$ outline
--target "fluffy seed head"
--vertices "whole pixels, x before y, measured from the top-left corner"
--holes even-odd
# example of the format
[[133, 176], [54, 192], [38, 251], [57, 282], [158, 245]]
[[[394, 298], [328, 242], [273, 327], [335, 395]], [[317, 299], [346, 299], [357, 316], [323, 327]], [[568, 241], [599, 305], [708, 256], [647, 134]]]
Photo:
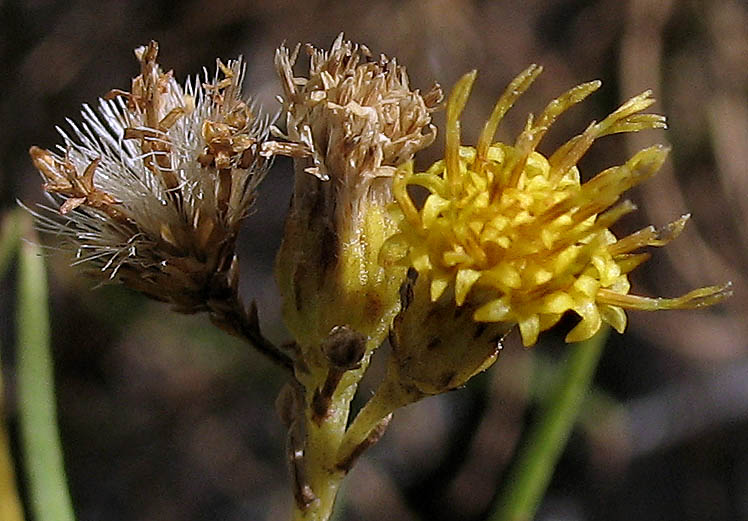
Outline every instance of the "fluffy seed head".
[[71, 131], [59, 130], [64, 142], [53, 151], [32, 147], [29, 154], [45, 181], [44, 188], [54, 203], [35, 212], [40, 229], [62, 237], [76, 256], [75, 262], [93, 270], [103, 281], [119, 281], [154, 298], [173, 303], [180, 310], [190, 312], [201, 310], [210, 296], [211, 281], [218, 275], [234, 274], [234, 244], [241, 219], [248, 214], [259, 183], [267, 170], [268, 161], [258, 153], [268, 134], [269, 120], [257, 114], [251, 103], [240, 95], [244, 69], [241, 59], [219, 64], [215, 75], [178, 84], [171, 72], [163, 72], [156, 60], [159, 46], [153, 42], [134, 51], [142, 69], [133, 81], [130, 92], [113, 90], [94, 109], [84, 105], [82, 124], [68, 120]]

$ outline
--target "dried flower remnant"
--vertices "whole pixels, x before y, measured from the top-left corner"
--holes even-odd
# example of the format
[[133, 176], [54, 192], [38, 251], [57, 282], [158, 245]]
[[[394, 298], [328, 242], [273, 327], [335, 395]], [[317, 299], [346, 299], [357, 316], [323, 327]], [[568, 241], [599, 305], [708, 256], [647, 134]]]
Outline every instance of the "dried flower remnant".
[[129, 92], [114, 90], [99, 102], [98, 110], [84, 106], [82, 125], [68, 120], [72, 133], [60, 130], [64, 142], [55, 152], [32, 146], [30, 156], [45, 180], [44, 188], [57, 207], [44, 206], [36, 214], [40, 229], [64, 238], [76, 257], [75, 263], [90, 269], [102, 281], [117, 281], [152, 298], [170, 303], [180, 312], [210, 311], [214, 322], [235, 334], [257, 328], [252, 313], [245, 313], [236, 293], [238, 275], [234, 247], [241, 220], [249, 213], [257, 188], [269, 165], [258, 152], [269, 131], [269, 119], [256, 114], [250, 102], [240, 96], [244, 70], [241, 59], [218, 63], [218, 72], [201, 83], [197, 78], [181, 86], [170, 72], [163, 72], [156, 60], [159, 46], [153, 42], [134, 51], [142, 67]]
[[[422, 322], [407, 317], [421, 307], [449, 305], [458, 308], [469, 305], [475, 324], [518, 324], [524, 345], [533, 346], [540, 332], [551, 327], [569, 310], [582, 319], [565, 337], [569, 343], [589, 338], [606, 322], [622, 333], [626, 326], [625, 309], [655, 310], [692, 308], [711, 305], [730, 295], [730, 284], [702, 288], [675, 299], [653, 299], [629, 294], [628, 274], [650, 256], [636, 251], [647, 246], [663, 246], [682, 232], [688, 214], [660, 229], [649, 227], [619, 240], [608, 228], [636, 207], [629, 200], [618, 202], [623, 192], [656, 174], [669, 150], [659, 144], [640, 151], [623, 164], [605, 170], [583, 183], [576, 165], [595, 139], [610, 134], [665, 127], [665, 117], [641, 113], [654, 102], [649, 91], [634, 97], [600, 122], [594, 122], [546, 158], [535, 150], [539, 142], [557, 117], [600, 87], [597, 81], [576, 86], [551, 102], [537, 118], [531, 117], [513, 145], [493, 142], [494, 133], [504, 114], [542, 71], [534, 64], [514, 79], [496, 105], [475, 147], [460, 146], [459, 118], [471, 90], [476, 73], [466, 74], [456, 85], [448, 103], [445, 158], [422, 173], [413, 173], [412, 162], [401, 167], [394, 178], [394, 192], [402, 218], [399, 233], [391, 238], [382, 255], [386, 262], [400, 261], [415, 268], [428, 283], [416, 284], [416, 296], [399, 321], [401, 335], [425, 329]], [[407, 190], [412, 184], [424, 187], [430, 192], [423, 206], [417, 209]], [[448, 304], [440, 297], [449, 294]]]
[[436, 84], [426, 95], [411, 89], [405, 68], [384, 56], [374, 59], [366, 48], [344, 40], [341, 34], [328, 52], [306, 45], [310, 61], [307, 76], [295, 76], [293, 70], [298, 57], [299, 47], [292, 53], [282, 46], [276, 54], [276, 65], [284, 92], [282, 101], [286, 116], [287, 143], [268, 143], [265, 152], [294, 156], [296, 169], [294, 192], [283, 241], [277, 260], [277, 276], [284, 300], [284, 317], [302, 346], [318, 346], [335, 326], [346, 325], [381, 342], [397, 307], [397, 290], [404, 270], [380, 267], [377, 259], [380, 246], [396, 229], [385, 207], [392, 201], [391, 180], [397, 166], [433, 142], [436, 133], [429, 114], [441, 100], [441, 91]]
[[276, 275], [282, 296], [284, 318], [298, 346], [295, 374], [303, 390], [306, 412], [295, 418], [288, 438], [295, 456], [289, 460], [296, 501], [295, 519], [327, 519], [344, 473], [334, 456], [346, 428], [351, 401], [373, 351], [383, 342], [399, 306], [398, 291], [406, 269], [398, 266], [384, 267], [378, 262], [380, 247], [397, 228], [387, 208], [394, 200], [390, 186], [397, 166], [434, 141], [435, 131], [430, 115], [443, 97], [437, 84], [425, 95], [411, 88], [405, 69], [387, 57], [373, 58], [367, 48], [343, 40], [342, 34], [327, 51], [305, 46], [310, 61], [307, 73], [296, 77], [294, 70], [300, 46], [292, 52], [282, 46], [276, 54], [276, 65], [283, 89], [282, 105], [286, 114], [286, 141], [265, 143], [264, 153], [293, 156], [295, 172], [294, 191], [280, 249], [276, 261]]

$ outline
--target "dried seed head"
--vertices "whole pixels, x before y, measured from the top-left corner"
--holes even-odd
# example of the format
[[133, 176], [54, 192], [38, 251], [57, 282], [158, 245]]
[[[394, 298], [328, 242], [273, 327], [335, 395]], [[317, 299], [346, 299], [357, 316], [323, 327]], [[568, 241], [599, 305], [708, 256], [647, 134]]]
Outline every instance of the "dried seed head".
[[[383, 339], [397, 307], [397, 292], [404, 270], [384, 268], [377, 262], [380, 246], [395, 230], [393, 221], [385, 207], [392, 202], [391, 179], [398, 165], [434, 140], [435, 132], [430, 115], [442, 97], [438, 85], [425, 95], [411, 88], [404, 68], [384, 56], [374, 60], [367, 48], [344, 40], [341, 34], [328, 52], [305, 46], [310, 61], [307, 73], [296, 77], [293, 69], [298, 57], [299, 47], [292, 53], [282, 46], [276, 54], [276, 65], [284, 92], [282, 102], [286, 114], [287, 142], [266, 144], [265, 153], [291, 155], [295, 163], [295, 189], [282, 245], [277, 260], [277, 276], [284, 300], [284, 316], [303, 349], [314, 345], [316, 350], [334, 325], [345, 324], [369, 338], [374, 345]], [[311, 357], [326, 363], [322, 352]]]
[[344, 40], [341, 33], [329, 51], [317, 49], [308, 44], [304, 48], [310, 59], [308, 76], [295, 77], [293, 69], [298, 56], [299, 46], [292, 53], [284, 46], [276, 52], [276, 66], [284, 92], [283, 102], [288, 138], [294, 146], [285, 151], [298, 158], [305, 157], [309, 160], [304, 171], [323, 181], [331, 180], [338, 200], [328, 210], [336, 209], [356, 221], [361, 205], [390, 200], [389, 181], [398, 165], [412, 158], [415, 153], [431, 144], [435, 140], [436, 130], [431, 123], [431, 113], [442, 99], [441, 89], [436, 83], [426, 95], [411, 89], [405, 68], [383, 55], [373, 60], [367, 47]]
[[68, 120], [72, 132], [59, 130], [64, 142], [55, 152], [32, 147], [29, 154], [45, 181], [44, 187], [54, 204], [35, 212], [40, 229], [63, 237], [76, 256], [75, 263], [93, 269], [104, 281], [119, 281], [154, 298], [173, 303], [180, 311], [193, 312], [205, 308], [216, 276], [235, 279], [234, 244], [241, 219], [248, 214], [259, 183], [270, 165], [258, 152], [268, 134], [269, 120], [256, 114], [250, 102], [240, 96], [244, 70], [241, 60], [234, 60], [225, 65], [219, 61], [216, 75], [178, 85], [171, 72], [164, 73], [157, 63], [158, 45], [153, 42], [134, 51], [142, 67], [129, 92], [115, 90], [100, 101], [97, 111], [85, 105], [81, 125]]

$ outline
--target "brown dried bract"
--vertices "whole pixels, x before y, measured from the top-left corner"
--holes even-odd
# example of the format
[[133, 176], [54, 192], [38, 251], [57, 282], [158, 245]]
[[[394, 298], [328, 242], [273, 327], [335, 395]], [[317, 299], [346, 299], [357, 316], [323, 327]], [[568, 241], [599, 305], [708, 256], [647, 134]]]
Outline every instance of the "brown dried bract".
[[125, 129], [125, 139], [139, 139], [144, 158], [144, 163], [147, 168], [163, 181], [166, 188], [172, 190], [178, 186], [177, 178], [171, 170], [172, 166], [170, 159], [171, 145], [167, 132], [179, 118], [192, 109], [193, 101], [184, 95], [182, 106], [174, 107], [162, 116], [166, 103], [163, 96], [170, 94], [170, 85], [173, 75], [172, 70], [164, 74], [157, 62], [158, 44], [152, 40], [148, 45], [137, 48], [135, 54], [141, 64], [141, 74], [133, 79], [130, 93], [119, 90], [111, 90], [106, 98], [124, 96], [127, 100], [127, 106], [130, 112], [131, 126]]
[[95, 171], [100, 162], [99, 158], [93, 160], [86, 168], [83, 173], [79, 174], [73, 163], [68, 158], [60, 159], [50, 152], [35, 146], [31, 146], [29, 153], [36, 168], [42, 173], [46, 180], [43, 189], [50, 193], [56, 193], [66, 196], [67, 200], [61, 205], [59, 211], [64, 215], [82, 205], [88, 206], [104, 212], [114, 220], [125, 220], [126, 216], [113, 205], [119, 204], [114, 197], [95, 187], [94, 182]]

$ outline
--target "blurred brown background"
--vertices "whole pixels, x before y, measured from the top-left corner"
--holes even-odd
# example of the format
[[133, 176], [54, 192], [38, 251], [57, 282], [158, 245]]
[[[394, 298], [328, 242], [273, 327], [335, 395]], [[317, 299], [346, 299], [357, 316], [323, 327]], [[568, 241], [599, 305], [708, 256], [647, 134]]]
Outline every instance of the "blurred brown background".
[[[277, 110], [273, 52], [280, 43], [310, 42], [327, 48], [339, 32], [407, 65], [413, 84], [425, 89], [435, 80], [448, 89], [461, 74], [476, 67], [480, 74], [464, 119], [466, 142], [473, 142], [494, 101], [509, 80], [531, 62], [543, 64], [546, 71], [510, 113], [498, 136], [513, 140], [529, 111], [538, 112], [550, 98], [581, 81], [602, 78], [604, 88], [559, 120], [539, 149], [548, 152], [632, 95], [651, 87], [660, 101], [655, 109], [668, 115], [669, 131], [603, 138], [580, 164], [587, 177], [653, 142], [671, 142], [675, 148], [666, 166], [656, 178], [629, 195], [642, 208], [616, 229], [623, 234], [650, 223], [664, 224], [691, 210], [693, 218], [683, 235], [633, 275], [635, 293], [672, 296], [698, 286], [733, 280], [736, 295], [722, 307], [698, 312], [631, 313], [628, 334], [612, 337], [596, 377], [596, 387], [554, 477], [539, 518], [573, 520], [748, 520], [748, 372], [746, 308], [748, 299], [748, 6], [743, 0], [626, 1], [393, 1], [345, 2], [264, 0], [100, 1], [0, 0], [0, 211], [41, 200], [40, 180], [26, 154], [32, 144], [50, 148], [59, 141], [53, 129], [113, 88], [127, 89], [138, 68], [131, 50], [153, 38], [161, 43], [160, 61], [181, 79], [242, 53], [248, 61], [246, 88], [271, 112]], [[52, 318], [63, 442], [72, 493], [80, 521], [273, 520], [286, 518], [290, 502], [282, 456], [284, 434], [272, 406], [284, 376], [244, 345], [214, 330], [205, 317], [184, 317], [117, 287], [94, 289], [59, 257], [51, 256]], [[529, 352], [512, 338], [496, 366], [462, 390], [401, 410], [383, 441], [354, 470], [345, 489], [340, 520], [481, 520], [485, 516], [544, 383], [531, 377], [533, 366], [548, 376], [565, 348], [558, 346], [568, 322]], [[241, 244], [244, 295], [258, 300], [265, 333], [278, 342], [285, 340], [271, 268], [291, 185], [290, 163], [280, 159], [262, 186], [256, 213], [247, 220]], [[8, 395], [13, 400], [13, 274], [0, 291], [0, 337]], [[419, 158], [423, 165], [439, 156], [441, 140]]]

